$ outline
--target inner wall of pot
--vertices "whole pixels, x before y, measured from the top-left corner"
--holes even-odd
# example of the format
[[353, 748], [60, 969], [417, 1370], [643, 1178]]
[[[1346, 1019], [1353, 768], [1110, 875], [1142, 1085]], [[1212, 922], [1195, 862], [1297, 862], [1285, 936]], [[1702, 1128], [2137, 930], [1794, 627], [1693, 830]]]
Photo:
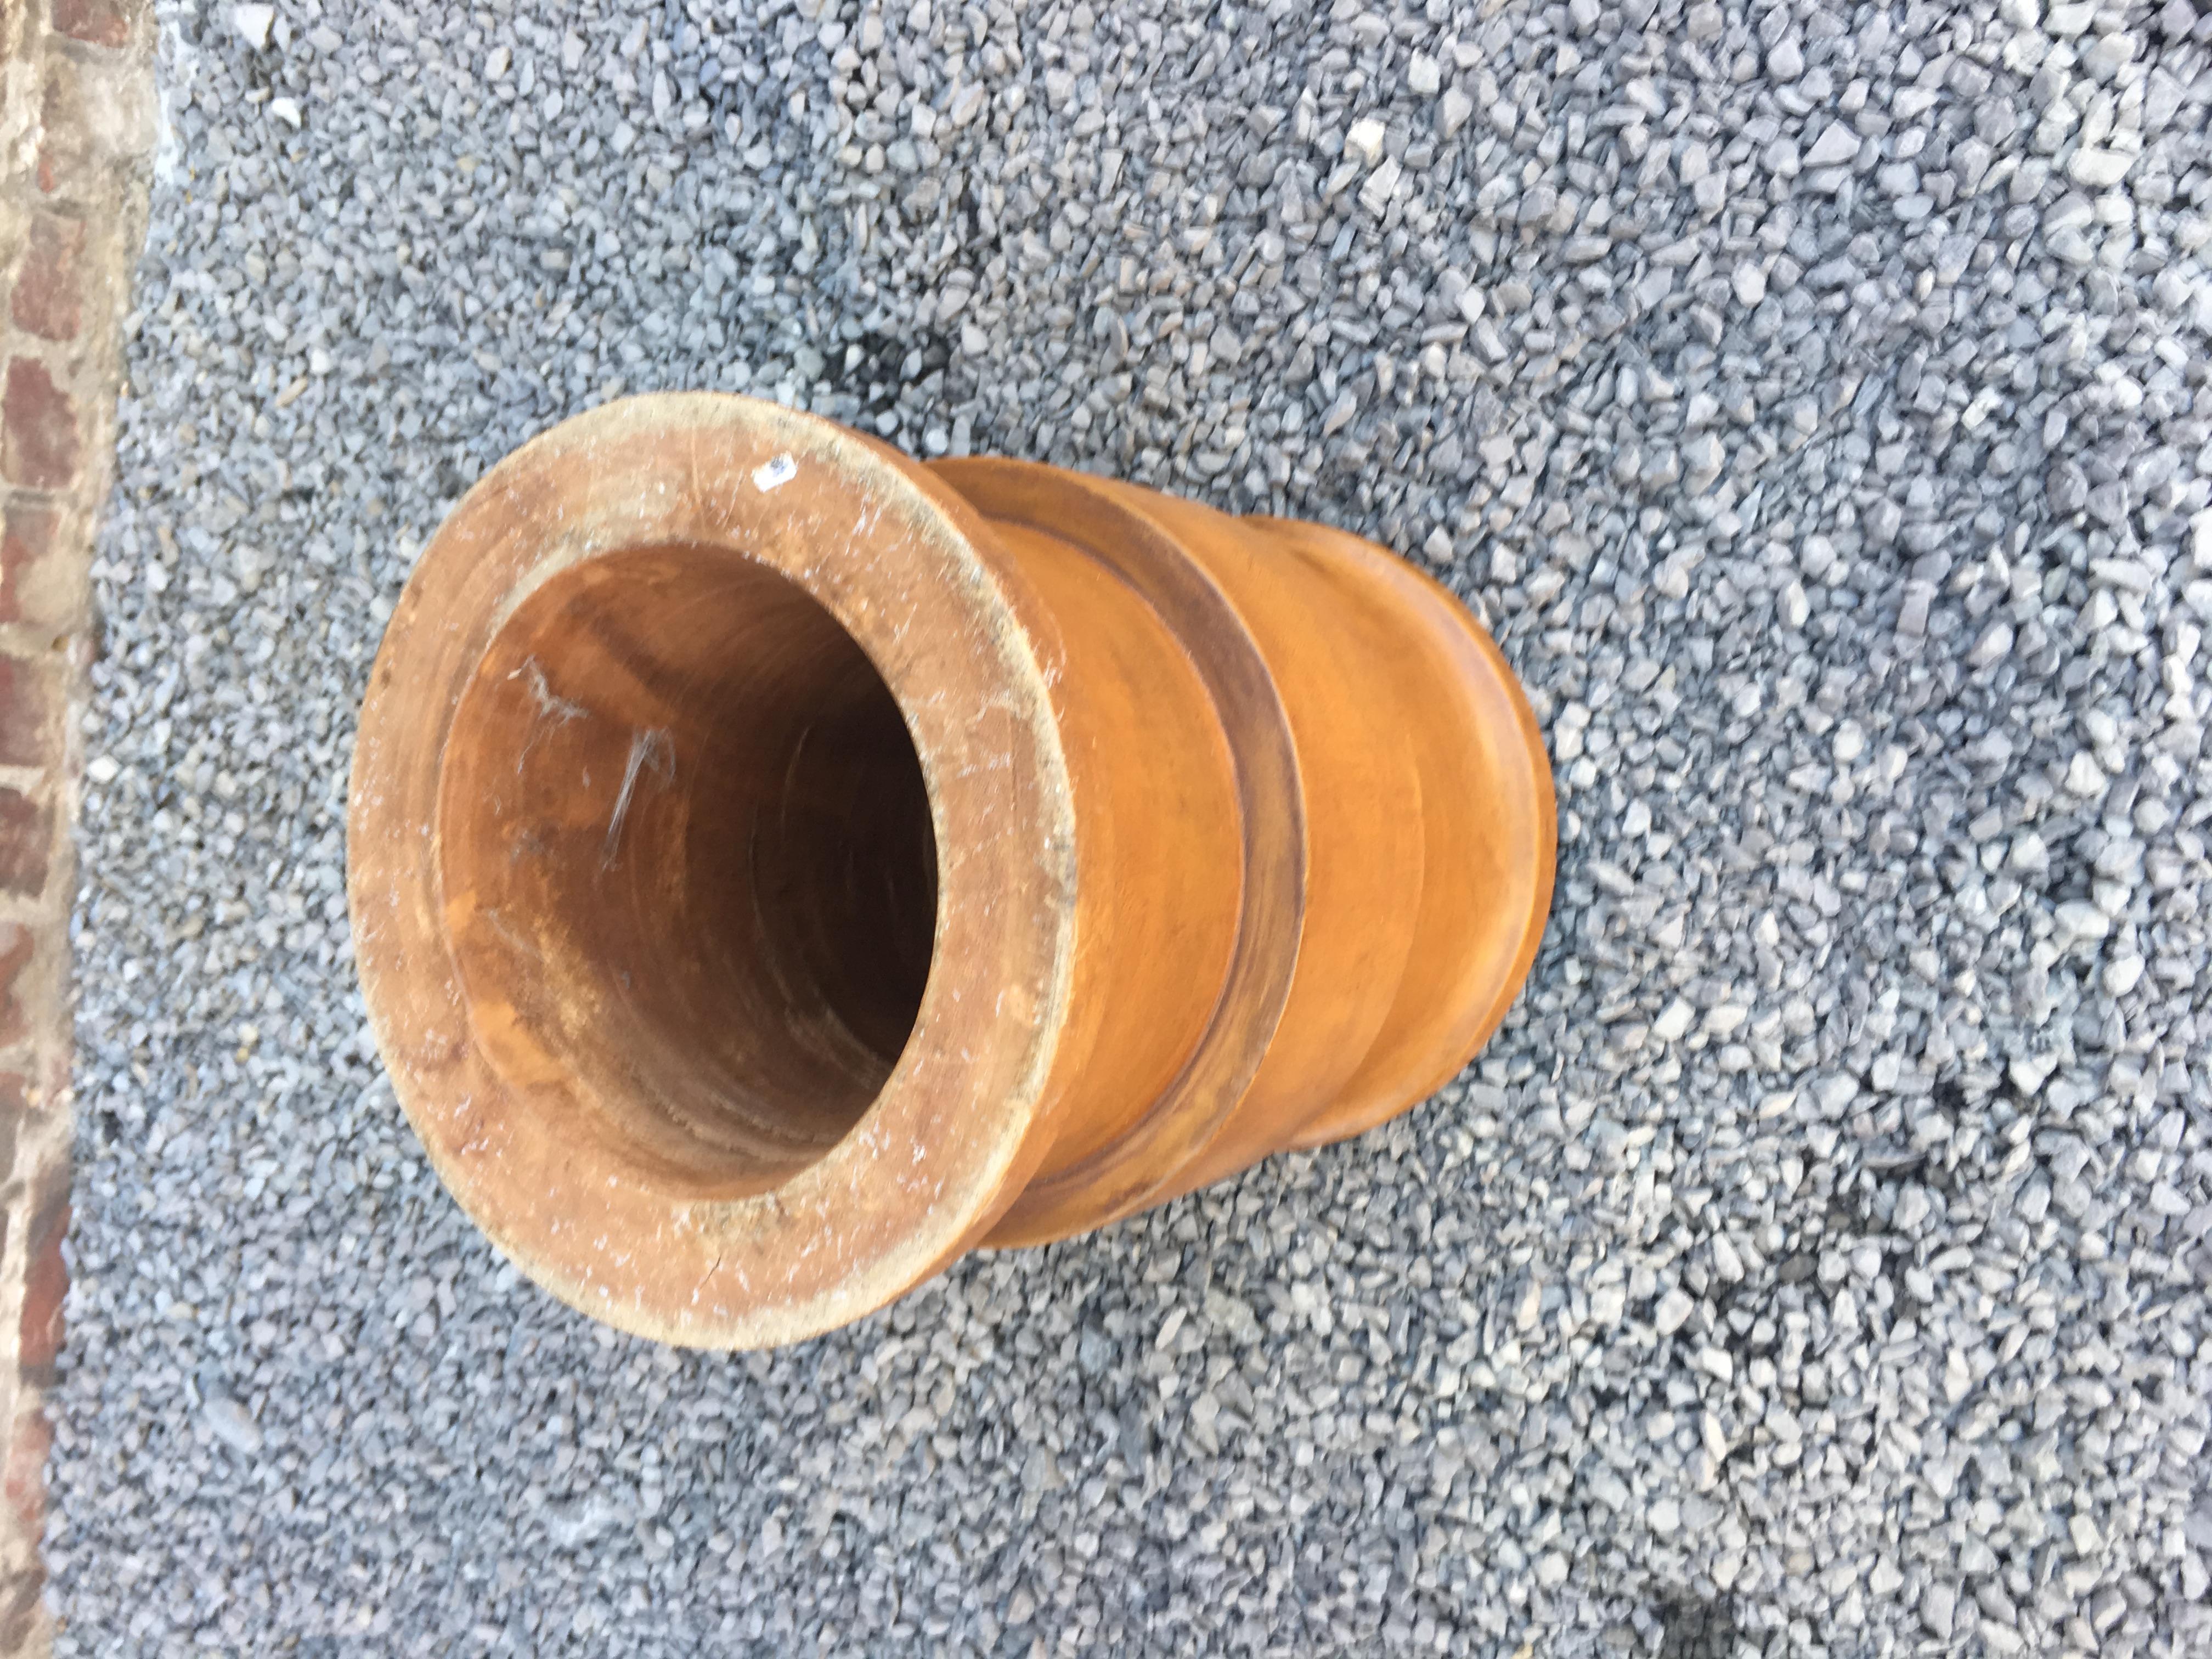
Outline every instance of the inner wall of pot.
[[535, 592], [505, 625], [457, 714], [441, 779], [441, 830], [450, 933], [481, 1042], [513, 1085], [566, 1081], [568, 1088], [519, 1096], [583, 1103], [580, 1131], [665, 1185], [696, 1195], [734, 1196], [779, 1184], [819, 1158], [856, 1125], [882, 1087], [913, 1030], [930, 968], [937, 908], [937, 854], [923, 771], [896, 702], [860, 647], [811, 596], [776, 572], [721, 549], [645, 549], [575, 566]]

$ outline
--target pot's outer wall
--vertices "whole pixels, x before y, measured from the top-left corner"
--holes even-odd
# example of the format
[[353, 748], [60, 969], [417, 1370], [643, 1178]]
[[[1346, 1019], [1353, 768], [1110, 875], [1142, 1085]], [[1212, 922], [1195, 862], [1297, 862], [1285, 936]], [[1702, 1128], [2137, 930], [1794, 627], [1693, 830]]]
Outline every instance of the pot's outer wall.
[[[1316, 1146], [1378, 1123], [1431, 1092], [1468, 1061], [1526, 977], [1549, 904], [1556, 844], [1548, 762], [1527, 702], [1492, 641], [1444, 591], [1373, 544], [1320, 526], [1232, 517], [1137, 488], [1024, 463], [969, 459], [924, 466], [833, 423], [723, 394], [668, 394], [622, 400], [526, 446], [470, 491], [427, 549], [390, 623], [365, 703], [352, 777], [349, 891], [364, 993], [394, 1087], [447, 1186], [500, 1248], [562, 1300], [624, 1329], [665, 1341], [741, 1348], [799, 1340], [851, 1321], [918, 1284], [971, 1247], [1059, 1238], [1102, 1224], [1291, 1146]], [[636, 661], [641, 642], [543, 660], [544, 697], [493, 696], [478, 680], [520, 648], [501, 633], [547, 584], [605, 580], [580, 568], [679, 549], [696, 567], [736, 580], [763, 566], [798, 586], [853, 638], [896, 700], [920, 763], [937, 857], [937, 923], [927, 983], [910, 1035], [872, 1103], [811, 1163], [684, 1166], [684, 1132], [638, 1056], [610, 1051], [588, 1066], [550, 1061], [517, 1036], [520, 1008], [583, 1040], [637, 1030], [623, 977], [570, 976], [549, 1015], [533, 952], [589, 951], [605, 921], [534, 911], [524, 927], [487, 909], [555, 889], [500, 881], [476, 838], [498, 813], [569, 824], [574, 847], [607, 814], [611, 848], [641, 782], [677, 821], [707, 797], [695, 739], [610, 729], [559, 754], [629, 750], [627, 776], [547, 757], [533, 764], [535, 708], [708, 733], [744, 709], [680, 702], [700, 678]], [[538, 843], [503, 815], [498, 857], [527, 857]], [[731, 649], [773, 650], [740, 613]]]

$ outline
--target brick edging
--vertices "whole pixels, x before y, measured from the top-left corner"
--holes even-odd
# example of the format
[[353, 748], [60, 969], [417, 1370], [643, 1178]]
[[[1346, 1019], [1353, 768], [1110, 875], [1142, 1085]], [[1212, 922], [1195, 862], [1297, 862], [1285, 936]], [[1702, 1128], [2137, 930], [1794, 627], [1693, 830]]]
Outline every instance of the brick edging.
[[122, 318], [145, 228], [146, 167], [155, 131], [152, 15], [144, 0], [0, 0], [0, 1424], [7, 1429], [0, 1489], [0, 1659], [47, 1651], [52, 1642], [40, 1555], [51, 1429], [42, 1405], [62, 1339], [70, 1180], [71, 1028], [68, 957], [85, 677], [92, 641], [88, 574], [94, 528], [111, 483]]

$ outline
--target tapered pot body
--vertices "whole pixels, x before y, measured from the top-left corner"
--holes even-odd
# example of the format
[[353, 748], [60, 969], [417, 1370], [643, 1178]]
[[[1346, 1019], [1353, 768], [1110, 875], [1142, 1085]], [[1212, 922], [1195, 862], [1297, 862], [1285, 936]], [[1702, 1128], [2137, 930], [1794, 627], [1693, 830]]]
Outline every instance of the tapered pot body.
[[1310, 524], [1230, 516], [1129, 485], [1009, 460], [920, 464], [835, 424], [742, 398], [678, 393], [623, 400], [564, 423], [507, 459], [465, 496], [425, 551], [387, 629], [362, 713], [349, 812], [349, 903], [371, 1021], [402, 1102], [447, 1187], [501, 1249], [556, 1296], [626, 1330], [694, 1346], [757, 1346], [813, 1335], [881, 1306], [974, 1246], [1036, 1243], [1098, 1226], [1289, 1148], [1354, 1135], [1426, 1096], [1467, 1063], [1504, 1015], [1532, 962], [1550, 897], [1555, 835], [1547, 761], [1523, 696], [1489, 638], [1444, 591], [1371, 544]]

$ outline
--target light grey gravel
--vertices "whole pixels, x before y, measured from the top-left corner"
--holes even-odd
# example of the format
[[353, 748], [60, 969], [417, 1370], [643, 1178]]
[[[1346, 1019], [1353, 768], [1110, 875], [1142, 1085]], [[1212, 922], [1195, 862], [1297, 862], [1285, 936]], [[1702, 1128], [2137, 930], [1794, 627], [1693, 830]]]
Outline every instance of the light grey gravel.
[[[50, 1545], [64, 1654], [280, 1653], [2203, 1654], [2211, 1646], [2212, 1129], [2203, 641], [2212, 614], [2207, 37], [2193, 5], [1970, 3], [1131, 4], [529, 0], [476, 7], [285, 0], [274, 13], [163, 3], [167, 134], [131, 340], [118, 488], [95, 569], [106, 630], [87, 743], [77, 1206]], [[1526, 998], [1474, 1072], [1398, 1125], [1050, 1251], [980, 1260], [848, 1332], [773, 1357], [692, 1357], [614, 1338], [518, 1282], [442, 1195], [379, 1075], [350, 973], [341, 887], [344, 769], [364, 669], [415, 552], [468, 481], [536, 430], [623, 390], [747, 388], [863, 424], [923, 454], [1004, 450], [1357, 528], [1436, 567], [1486, 617], [1528, 683], [1556, 756], [1563, 838], [1557, 912]]]

